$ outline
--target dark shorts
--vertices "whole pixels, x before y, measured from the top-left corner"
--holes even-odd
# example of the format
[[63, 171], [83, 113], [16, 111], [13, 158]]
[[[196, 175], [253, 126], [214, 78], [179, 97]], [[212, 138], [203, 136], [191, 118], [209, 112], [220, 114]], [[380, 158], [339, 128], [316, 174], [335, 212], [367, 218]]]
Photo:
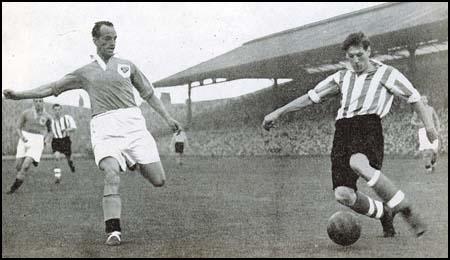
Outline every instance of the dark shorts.
[[51, 146], [52, 146], [53, 153], [58, 152], [62, 153], [67, 156], [71, 156], [72, 153], [71, 148], [71, 142], [70, 137], [65, 137], [63, 138], [53, 138]]
[[175, 152], [178, 153], [183, 153], [184, 147], [184, 143], [180, 142], [176, 142], [175, 145]]
[[381, 120], [378, 115], [364, 115], [337, 120], [335, 126], [336, 126], [331, 155], [332, 167], [332, 175], [333, 189], [340, 186], [345, 186], [357, 190], [356, 184], [359, 177], [350, 167], [350, 158], [352, 154], [361, 153], [367, 156], [372, 167], [379, 170], [381, 169], [384, 155], [384, 141]]

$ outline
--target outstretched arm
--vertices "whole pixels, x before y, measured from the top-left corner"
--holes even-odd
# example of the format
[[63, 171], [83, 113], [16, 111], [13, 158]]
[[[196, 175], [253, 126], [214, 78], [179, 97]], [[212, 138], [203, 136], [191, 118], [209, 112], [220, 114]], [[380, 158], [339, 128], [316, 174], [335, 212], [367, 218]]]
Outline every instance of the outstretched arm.
[[326, 96], [331, 95], [338, 93], [338, 88], [330, 88], [320, 89], [320, 87], [318, 91], [314, 89], [294, 100], [284, 106], [277, 109], [271, 113], [265, 116], [264, 120], [262, 125], [265, 130], [269, 131], [269, 129], [273, 127], [276, 121], [282, 116], [287, 113], [297, 111], [311, 104], [320, 102], [321, 99]]
[[82, 88], [83, 86], [83, 80], [75, 76], [66, 76], [61, 79], [57, 81], [51, 83], [45, 84], [33, 89], [24, 91], [14, 91], [10, 89], [3, 90], [3, 93], [7, 99], [19, 100], [23, 99], [42, 98], [54, 95], [56, 96], [63, 92], [68, 90]]
[[438, 133], [439, 134], [440, 134], [441, 128], [441, 124], [437, 113], [433, 107], [433, 117], [436, 129]]
[[179, 122], [172, 118], [170, 114], [169, 114], [160, 100], [156, 95], [153, 94], [151, 95], [145, 99], [150, 106], [162, 117], [174, 132], [182, 128]]
[[434, 125], [432, 116], [428, 112], [427, 114], [426, 108], [422, 101], [420, 100], [412, 104], [413, 108], [423, 122], [425, 127], [428, 139], [432, 142], [438, 138], [438, 135], [436, 129]]

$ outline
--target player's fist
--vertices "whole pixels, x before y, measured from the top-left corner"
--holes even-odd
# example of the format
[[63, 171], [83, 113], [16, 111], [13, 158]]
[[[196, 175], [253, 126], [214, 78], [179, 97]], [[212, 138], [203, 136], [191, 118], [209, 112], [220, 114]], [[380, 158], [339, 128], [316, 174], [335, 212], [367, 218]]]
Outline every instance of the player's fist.
[[175, 132], [179, 130], [182, 130], [181, 124], [179, 122], [172, 118], [169, 118], [167, 121], [168, 124], [172, 131]]
[[19, 99], [16, 94], [15, 91], [8, 89], [7, 89], [3, 91], [3, 93], [5, 97], [5, 98], [9, 99], [13, 99], [15, 100]]
[[268, 131], [274, 126], [277, 119], [278, 119], [280, 115], [278, 113], [274, 112], [271, 113], [265, 116], [263, 121], [262, 126], [266, 131]]
[[434, 128], [430, 128], [426, 129], [426, 133], [428, 138], [431, 143], [432, 143], [436, 140], [438, 139], [438, 134], [435, 128], [433, 127]]

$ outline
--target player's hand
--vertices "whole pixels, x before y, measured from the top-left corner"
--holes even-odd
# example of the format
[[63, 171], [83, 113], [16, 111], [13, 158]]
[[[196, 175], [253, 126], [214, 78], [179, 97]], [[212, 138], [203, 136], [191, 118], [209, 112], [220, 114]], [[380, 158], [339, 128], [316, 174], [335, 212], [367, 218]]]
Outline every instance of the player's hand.
[[273, 112], [267, 115], [266, 115], [263, 121], [262, 126], [266, 131], [268, 131], [273, 127], [274, 127], [276, 121], [279, 117], [281, 115], [277, 114], [279, 113]]
[[6, 99], [10, 99], [17, 100], [19, 99], [15, 91], [8, 89], [7, 89], [3, 91], [3, 93]]
[[438, 139], [438, 133], [434, 127], [432, 128], [430, 128], [426, 129], [426, 133], [428, 138], [431, 143]]
[[21, 137], [21, 138], [24, 143], [28, 142], [28, 139], [24, 136]]
[[179, 130], [182, 130], [181, 124], [179, 122], [172, 118], [169, 118], [167, 121], [168, 124], [172, 131], [175, 132]]

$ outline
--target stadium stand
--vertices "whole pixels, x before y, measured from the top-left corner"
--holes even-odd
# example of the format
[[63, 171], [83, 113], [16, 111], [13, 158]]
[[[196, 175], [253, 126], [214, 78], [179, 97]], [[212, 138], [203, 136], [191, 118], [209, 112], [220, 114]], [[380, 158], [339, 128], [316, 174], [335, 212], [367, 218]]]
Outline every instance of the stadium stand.
[[[297, 113], [292, 113], [283, 118], [277, 127], [269, 132], [263, 131], [260, 125], [265, 114], [305, 93], [303, 89], [315, 86], [326, 74], [312, 74], [310, 78], [296, 80], [235, 98], [192, 103], [193, 124], [187, 129], [189, 144], [185, 152], [188, 155], [215, 156], [304, 155], [330, 154], [334, 128], [334, 117], [339, 105], [337, 98], [332, 98], [319, 105], [310, 106]], [[402, 71], [413, 83], [421, 93], [429, 96], [430, 104], [438, 111], [442, 126], [442, 140], [441, 151], [448, 154], [448, 51], [435, 54], [418, 56], [416, 73], [408, 72], [405, 60], [392, 64]], [[391, 155], [413, 155], [416, 148], [416, 131], [410, 123], [412, 110], [407, 103], [396, 98], [389, 114], [383, 120], [385, 139], [385, 153]], [[17, 115], [31, 105], [31, 101], [12, 101], [2, 99], [2, 155], [14, 155], [18, 138], [15, 131]], [[89, 131], [90, 110], [86, 108], [64, 106], [63, 111], [73, 115], [79, 128], [72, 137], [74, 153], [91, 154]], [[141, 106], [147, 122], [147, 127], [156, 138], [161, 155], [171, 154], [170, 142], [172, 135], [163, 121], [146, 103]], [[185, 125], [186, 111], [186, 104], [172, 104], [167, 107], [173, 117]], [[51, 104], [46, 104], [47, 111], [51, 111]]]

